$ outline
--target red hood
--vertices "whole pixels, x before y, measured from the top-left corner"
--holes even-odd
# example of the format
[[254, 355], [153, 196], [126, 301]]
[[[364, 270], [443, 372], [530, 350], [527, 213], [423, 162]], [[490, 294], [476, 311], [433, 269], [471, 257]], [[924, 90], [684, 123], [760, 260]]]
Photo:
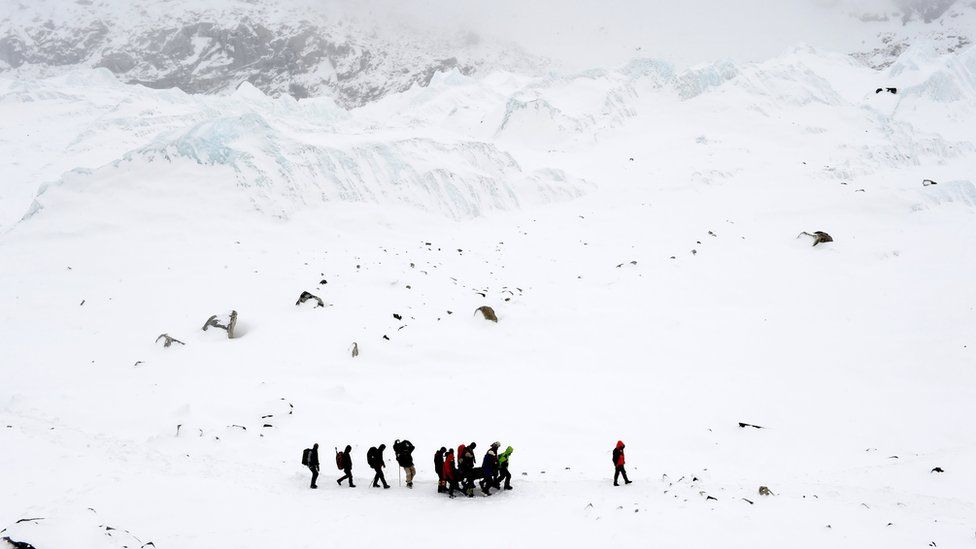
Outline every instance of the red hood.
[[624, 444], [623, 442], [618, 440], [616, 447], [618, 449], [622, 449], [624, 448]]

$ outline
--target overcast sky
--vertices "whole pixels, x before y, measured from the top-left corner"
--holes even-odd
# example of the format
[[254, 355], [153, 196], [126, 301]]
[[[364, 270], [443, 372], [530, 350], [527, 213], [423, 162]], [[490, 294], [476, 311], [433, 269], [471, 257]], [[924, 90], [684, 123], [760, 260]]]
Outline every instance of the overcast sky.
[[724, 57], [748, 60], [768, 58], [799, 42], [846, 52], [856, 48], [866, 36], [875, 36], [883, 25], [864, 23], [849, 15], [850, 11], [895, 12], [893, 0], [484, 0], [356, 0], [354, 9], [373, 16], [394, 15], [401, 20], [410, 20], [416, 25], [471, 31], [516, 42], [532, 52], [555, 58], [579, 67], [613, 64], [637, 55], [667, 58], [679, 64], [697, 63]]

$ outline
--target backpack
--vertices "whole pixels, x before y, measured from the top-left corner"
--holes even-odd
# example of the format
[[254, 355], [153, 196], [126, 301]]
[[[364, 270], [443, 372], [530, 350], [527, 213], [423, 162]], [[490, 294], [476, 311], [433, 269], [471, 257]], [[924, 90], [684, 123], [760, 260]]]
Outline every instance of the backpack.
[[336, 454], [336, 463], [337, 469], [342, 470], [344, 470], [344, 453], [342, 452], [337, 451]]
[[367, 453], [367, 463], [369, 467], [374, 468], [377, 466], [376, 463], [378, 459], [377, 455], [378, 451], [376, 447], [371, 447]]
[[301, 462], [302, 466], [309, 466], [310, 459], [311, 449], [307, 448], [303, 450], [303, 452]]

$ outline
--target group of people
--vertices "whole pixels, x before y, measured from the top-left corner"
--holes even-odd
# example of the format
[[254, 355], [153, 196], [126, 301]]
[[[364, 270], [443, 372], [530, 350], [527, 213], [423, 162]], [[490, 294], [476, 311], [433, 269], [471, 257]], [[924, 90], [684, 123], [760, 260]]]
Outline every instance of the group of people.
[[[394, 443], [393, 447], [397, 464], [404, 469], [406, 476], [406, 484], [408, 488], [412, 488], [416, 470], [413, 462], [412, 453], [415, 447], [409, 440], [402, 441], [398, 439]], [[367, 452], [367, 465], [374, 470], [373, 487], [389, 489], [383, 470], [386, 466], [384, 455], [386, 444], [381, 444], [377, 447], [371, 447]], [[348, 480], [348, 487], [355, 487], [352, 471], [351, 445], [347, 445], [342, 452], [336, 451], [336, 466], [345, 474], [336, 480], [337, 484], [341, 486], [343, 482]], [[311, 449], [306, 450], [303, 454], [303, 465], [307, 466], [312, 472], [311, 489], [317, 489], [317, 480], [320, 469], [320, 463], [318, 453], [318, 445], [316, 442]]]
[[451, 499], [455, 497], [455, 491], [459, 491], [470, 497], [474, 496], [475, 483], [477, 482], [483, 494], [490, 496], [492, 487], [499, 490], [512, 490], [509, 466], [513, 448], [509, 446], [499, 454], [500, 442], [494, 442], [485, 454], [480, 467], [476, 467], [477, 461], [475, 453], [478, 444], [473, 442], [467, 445], [461, 443], [455, 455], [454, 448], [448, 449], [442, 446], [434, 455], [434, 466], [438, 476], [438, 493], [447, 493]]
[[[490, 496], [492, 488], [499, 490], [512, 490], [509, 467], [513, 448], [509, 446], [499, 454], [500, 442], [492, 443], [481, 461], [481, 466], [477, 468], [476, 442], [461, 444], [457, 449], [442, 447], [434, 454], [434, 467], [438, 477], [438, 493], [447, 493], [450, 498], [454, 498], [457, 491], [473, 498], [476, 483], [483, 494]], [[415, 448], [411, 441], [397, 439], [393, 445], [395, 460], [405, 473], [407, 487], [412, 488], [416, 470], [412, 455]], [[367, 450], [367, 465], [375, 471], [372, 487], [389, 489], [383, 470], [386, 465], [384, 457], [385, 443]], [[348, 487], [355, 487], [352, 471], [351, 445], [347, 445], [342, 452], [336, 451], [336, 466], [345, 474], [336, 481], [339, 486], [348, 479]], [[625, 468], [624, 442], [618, 441], [612, 452], [614, 471], [614, 486], [619, 486], [619, 476], [623, 477], [625, 484], [630, 484]], [[303, 453], [302, 463], [312, 471], [311, 488], [316, 489], [320, 466], [317, 442]]]

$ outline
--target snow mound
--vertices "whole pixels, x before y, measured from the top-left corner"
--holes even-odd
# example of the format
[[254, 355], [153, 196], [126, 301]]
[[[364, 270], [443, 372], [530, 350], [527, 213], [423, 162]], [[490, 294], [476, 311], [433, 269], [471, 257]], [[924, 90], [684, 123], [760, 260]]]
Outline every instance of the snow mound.
[[0, 532], [0, 548], [15, 547], [12, 542], [27, 543], [36, 548], [57, 547], [83, 547], [93, 549], [115, 549], [151, 547], [155, 546], [149, 539], [141, 539], [131, 532], [121, 527], [107, 524], [94, 509], [68, 512], [52, 517], [24, 517]]
[[490, 143], [475, 141], [441, 142], [427, 137], [389, 140], [337, 139], [315, 135], [300, 136], [281, 124], [272, 124], [261, 114], [250, 112], [235, 116], [224, 116], [198, 123], [187, 130], [163, 135], [150, 144], [130, 152], [103, 170], [73, 173], [57, 184], [41, 190], [31, 210], [31, 216], [45, 207], [49, 192], [67, 182], [73, 186], [91, 184], [85, 179], [98, 180], [103, 173], [124, 169], [151, 179], [166, 180], [189, 162], [206, 167], [223, 168], [233, 174], [234, 187], [246, 196], [255, 209], [283, 218], [308, 205], [338, 201], [405, 205], [454, 219], [469, 219], [494, 211], [514, 210], [525, 205], [573, 198], [582, 195], [587, 185], [557, 169], [525, 171], [513, 157]]
[[540, 145], [545, 146], [558, 143], [570, 139], [583, 131], [585, 125], [578, 120], [567, 115], [544, 99], [535, 99], [526, 101], [513, 98], [508, 101], [504, 117], [498, 130], [497, 135], [525, 145]]
[[[905, 93], [923, 97], [935, 102], [967, 102], [971, 104], [976, 103], [976, 46], [971, 46], [956, 56], [936, 58], [933, 63], [936, 68], [930, 70], [928, 76], [921, 82], [904, 90]], [[896, 69], [901, 67], [892, 67], [893, 76]]]
[[[935, 185], [928, 185], [918, 192], [923, 196], [926, 203], [931, 207], [950, 205], [960, 205], [971, 209], [976, 207], [976, 186], [971, 180], [953, 180], [951, 181], [939, 182]], [[915, 209], [923, 209], [923, 206], [919, 206]]]

